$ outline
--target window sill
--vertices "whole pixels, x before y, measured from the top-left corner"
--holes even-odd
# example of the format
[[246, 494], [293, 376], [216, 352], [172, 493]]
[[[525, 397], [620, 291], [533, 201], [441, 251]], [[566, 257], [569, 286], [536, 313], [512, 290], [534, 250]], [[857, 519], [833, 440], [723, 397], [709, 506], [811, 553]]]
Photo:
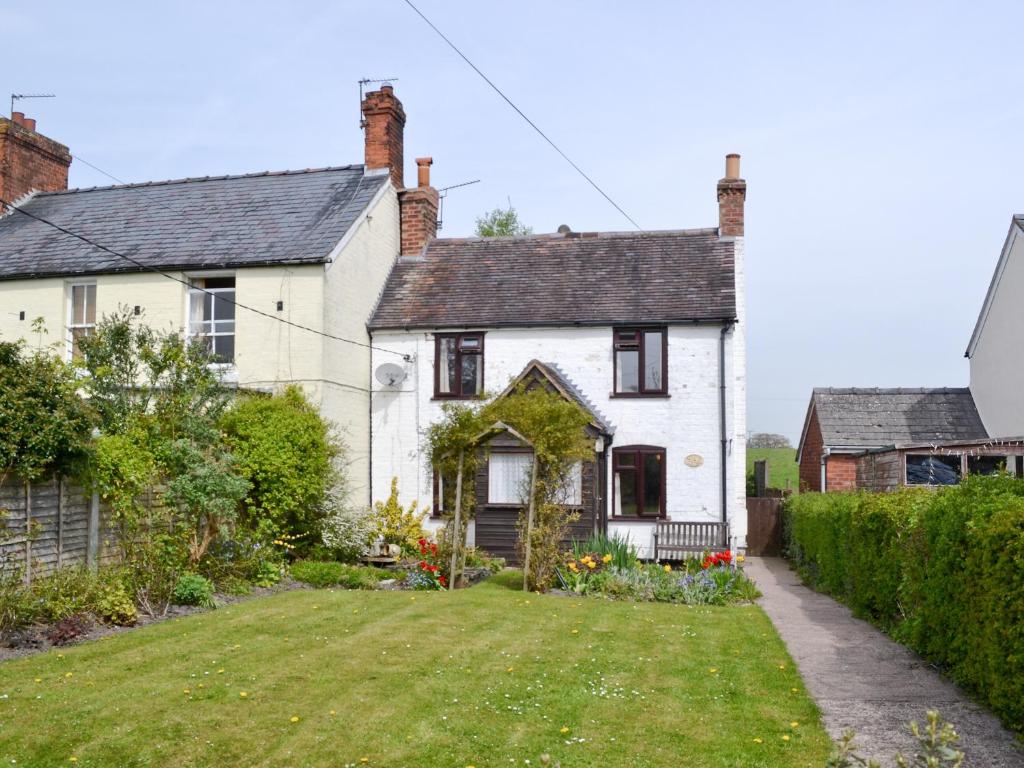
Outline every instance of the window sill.
[[609, 517], [609, 521], [618, 522], [641, 522], [654, 523], [668, 520], [667, 516], [615, 516], [613, 515]]
[[667, 399], [671, 397], [671, 395], [667, 393], [613, 393], [608, 394], [611, 399]]
[[478, 394], [470, 395], [442, 395], [436, 394], [430, 399], [433, 401], [438, 401], [442, 402], [447, 401], [468, 401], [481, 399], [483, 396]]

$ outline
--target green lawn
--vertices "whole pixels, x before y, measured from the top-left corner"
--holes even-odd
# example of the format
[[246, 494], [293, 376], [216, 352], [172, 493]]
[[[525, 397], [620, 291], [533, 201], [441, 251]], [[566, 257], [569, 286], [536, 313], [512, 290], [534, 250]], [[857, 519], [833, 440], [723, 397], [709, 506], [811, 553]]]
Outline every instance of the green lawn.
[[796, 462], [796, 449], [790, 448], [747, 448], [747, 473], [753, 472], [754, 460], [767, 459], [769, 468], [769, 486], [775, 488], [786, 488], [787, 486], [795, 491], [799, 489], [799, 468]]
[[26, 766], [423, 766], [438, 767], [537, 765], [546, 752], [566, 768], [581, 766], [745, 766], [822, 766], [831, 746], [797, 672], [764, 613], [755, 606], [705, 608], [526, 595], [511, 588], [517, 575], [507, 572], [485, 584], [455, 593], [299, 591], [258, 599], [79, 646], [0, 664], [0, 764]]

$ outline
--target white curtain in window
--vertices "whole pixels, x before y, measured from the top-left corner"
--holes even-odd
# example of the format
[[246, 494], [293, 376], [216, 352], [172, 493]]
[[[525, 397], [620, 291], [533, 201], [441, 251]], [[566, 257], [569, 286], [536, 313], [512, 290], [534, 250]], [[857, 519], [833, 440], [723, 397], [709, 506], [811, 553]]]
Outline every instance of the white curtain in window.
[[521, 504], [528, 491], [532, 461], [532, 455], [527, 453], [491, 453], [488, 464], [488, 502], [495, 504]]
[[582, 506], [582, 487], [583, 483], [582, 476], [582, 462], [576, 462], [570, 469], [567, 481], [565, 503], [570, 506]]

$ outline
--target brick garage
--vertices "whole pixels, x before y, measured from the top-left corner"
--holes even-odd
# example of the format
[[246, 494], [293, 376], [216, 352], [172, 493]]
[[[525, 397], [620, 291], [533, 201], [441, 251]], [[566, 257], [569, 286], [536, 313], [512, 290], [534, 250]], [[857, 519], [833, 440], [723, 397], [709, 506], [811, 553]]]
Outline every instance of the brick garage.
[[[989, 439], [967, 388], [902, 389], [856, 388], [816, 388], [812, 393], [798, 450], [801, 491], [841, 491], [875, 486], [877, 482], [869, 461], [858, 458], [867, 453], [893, 449], [898, 446], [964, 443]], [[890, 468], [887, 473], [898, 479], [899, 472]]]

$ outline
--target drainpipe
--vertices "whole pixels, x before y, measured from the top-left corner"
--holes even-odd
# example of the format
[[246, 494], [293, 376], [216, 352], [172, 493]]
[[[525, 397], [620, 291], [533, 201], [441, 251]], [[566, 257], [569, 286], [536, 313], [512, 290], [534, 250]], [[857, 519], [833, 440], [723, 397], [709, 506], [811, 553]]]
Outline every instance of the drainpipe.
[[826, 486], [827, 480], [827, 473], [826, 471], [827, 459], [830, 454], [830, 449], [826, 447], [823, 451], [820, 464], [820, 491], [824, 493], [828, 490]]
[[719, 398], [720, 420], [721, 454], [720, 460], [721, 464], [721, 521], [724, 523], [728, 522], [728, 472], [727, 467], [728, 447], [726, 408], [725, 342], [727, 333], [732, 329], [734, 321], [728, 321], [721, 328], [719, 344]]

